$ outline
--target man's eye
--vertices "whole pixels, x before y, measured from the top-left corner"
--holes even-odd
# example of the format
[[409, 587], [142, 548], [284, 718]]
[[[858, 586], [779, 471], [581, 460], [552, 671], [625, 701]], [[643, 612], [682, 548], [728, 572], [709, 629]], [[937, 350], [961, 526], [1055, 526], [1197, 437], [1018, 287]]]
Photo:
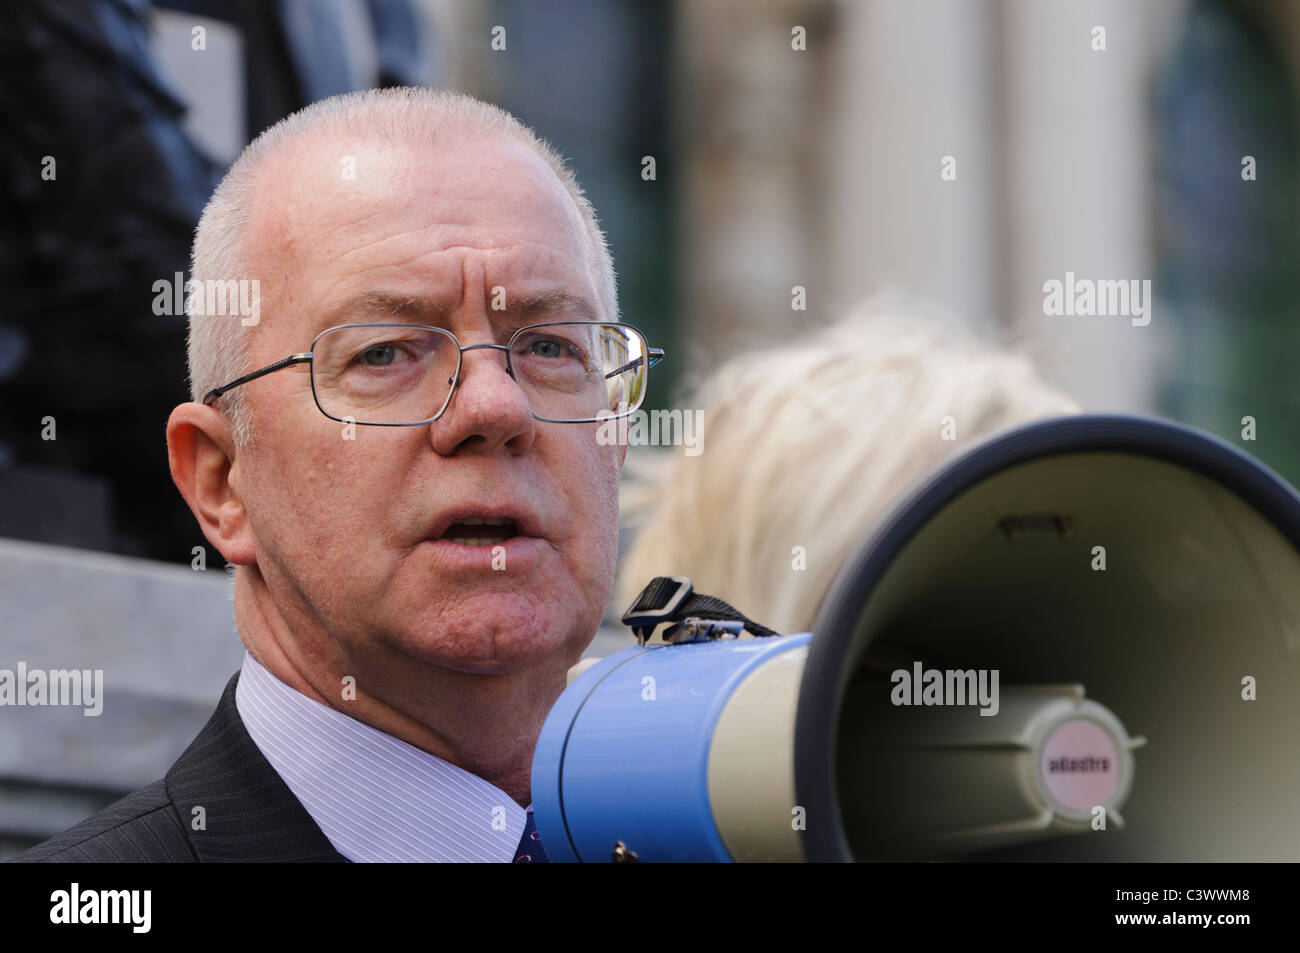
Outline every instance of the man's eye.
[[390, 344], [370, 346], [359, 355], [359, 362], [368, 366], [386, 366], [392, 364], [398, 357], [396, 345]]
[[541, 339], [532, 343], [529, 349], [530, 353], [538, 356], [554, 358], [568, 356], [569, 348], [561, 342], [549, 339]]

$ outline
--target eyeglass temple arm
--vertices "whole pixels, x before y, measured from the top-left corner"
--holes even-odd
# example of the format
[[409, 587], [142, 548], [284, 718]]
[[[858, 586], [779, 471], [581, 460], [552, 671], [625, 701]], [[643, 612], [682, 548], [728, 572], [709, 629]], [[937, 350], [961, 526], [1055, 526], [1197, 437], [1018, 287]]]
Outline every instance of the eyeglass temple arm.
[[206, 404], [222, 396], [231, 389], [273, 372], [295, 364], [312, 361], [313, 353], [302, 353], [293, 355], [250, 373], [231, 382], [208, 392], [204, 397], [202, 403]]
[[[664, 359], [665, 355], [663, 349], [657, 348], [651, 348], [648, 350], [649, 362], [649, 367], [654, 367]], [[607, 379], [631, 369], [641, 362], [639, 361], [630, 362], [610, 372], [606, 375]]]

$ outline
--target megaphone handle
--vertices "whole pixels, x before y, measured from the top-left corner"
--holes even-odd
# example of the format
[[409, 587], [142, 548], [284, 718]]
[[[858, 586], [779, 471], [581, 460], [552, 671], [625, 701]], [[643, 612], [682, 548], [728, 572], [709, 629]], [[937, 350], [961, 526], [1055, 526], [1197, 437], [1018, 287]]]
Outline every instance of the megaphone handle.
[[642, 645], [652, 637], [656, 626], [666, 622], [681, 622], [692, 616], [699, 619], [742, 623], [744, 628], [756, 636], [765, 637], [779, 636], [779, 633], [755, 622], [721, 599], [695, 592], [692, 580], [681, 575], [655, 578], [645, 587], [622, 617], [623, 624], [631, 627]]

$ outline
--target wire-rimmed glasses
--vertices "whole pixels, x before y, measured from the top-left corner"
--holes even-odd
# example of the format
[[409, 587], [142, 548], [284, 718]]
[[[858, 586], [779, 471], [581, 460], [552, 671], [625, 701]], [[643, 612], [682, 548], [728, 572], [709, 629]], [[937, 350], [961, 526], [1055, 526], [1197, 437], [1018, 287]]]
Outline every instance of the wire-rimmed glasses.
[[209, 403], [233, 388], [270, 373], [300, 363], [310, 364], [312, 393], [319, 410], [332, 420], [377, 426], [414, 426], [434, 422], [444, 413], [461, 378], [464, 351], [493, 348], [505, 352], [507, 371], [526, 394], [535, 419], [561, 423], [594, 422], [631, 415], [645, 400], [649, 369], [665, 357], [662, 349], [650, 348], [643, 333], [630, 324], [569, 321], [530, 325], [514, 331], [507, 344], [481, 344], [462, 346], [453, 333], [439, 327], [401, 323], [350, 324], [329, 328], [316, 337], [309, 352], [295, 354], [206, 393], [202, 402]]

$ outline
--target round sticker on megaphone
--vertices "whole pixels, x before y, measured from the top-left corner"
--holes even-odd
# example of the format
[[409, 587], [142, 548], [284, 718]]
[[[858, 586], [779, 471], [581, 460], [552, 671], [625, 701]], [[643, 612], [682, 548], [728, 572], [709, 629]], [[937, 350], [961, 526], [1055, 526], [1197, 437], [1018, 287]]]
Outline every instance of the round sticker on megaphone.
[[1096, 805], [1109, 805], [1119, 789], [1122, 778], [1120, 747], [1110, 733], [1096, 722], [1085, 718], [1071, 718], [1060, 723], [1048, 732], [1040, 749], [1039, 768], [1042, 788], [1062, 814], [1085, 817]]

